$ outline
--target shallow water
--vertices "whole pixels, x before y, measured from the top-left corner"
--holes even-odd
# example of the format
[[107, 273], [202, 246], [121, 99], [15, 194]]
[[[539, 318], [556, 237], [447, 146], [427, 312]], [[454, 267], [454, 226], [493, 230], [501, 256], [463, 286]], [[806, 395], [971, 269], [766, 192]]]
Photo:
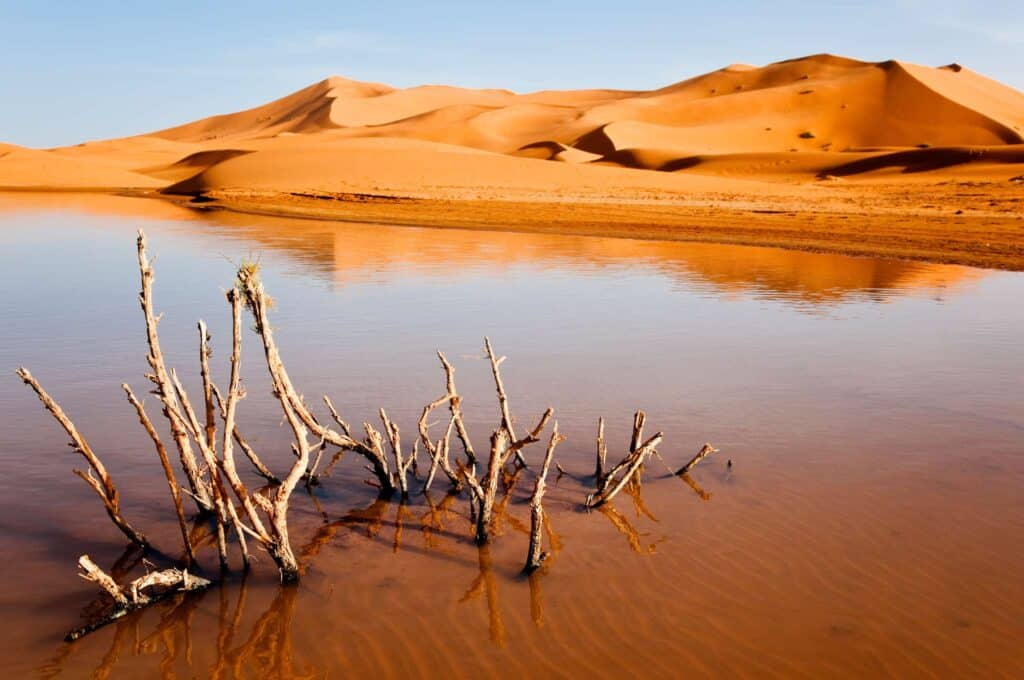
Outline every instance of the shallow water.
[[[194, 212], [150, 199], [0, 194], [0, 480], [2, 658], [11, 675], [71, 677], [141, 675], [288, 677], [487, 675], [951, 676], [1010, 677], [1024, 675], [1024, 375], [1024, 274], [744, 247], [340, 224]], [[181, 546], [158, 461], [118, 386], [124, 381], [145, 393], [145, 350], [133, 242], [137, 227], [145, 226], [156, 263], [156, 301], [166, 359], [197, 389], [196, 319], [206, 319], [214, 336], [214, 379], [225, 385], [229, 314], [221, 292], [232, 283], [233, 263], [258, 255], [272, 297], [277, 337], [293, 380], [313, 404], [326, 392], [351, 422], [370, 419], [385, 405], [410, 443], [420, 408], [445, 390], [435, 348], [453, 360], [477, 449], [497, 423], [497, 406], [481, 344], [485, 334], [508, 359], [502, 367], [514, 415], [525, 428], [550, 404], [567, 439], [556, 455], [568, 474], [551, 480], [547, 498], [552, 558], [535, 578], [521, 579], [532, 469], [516, 478], [499, 517], [500, 535], [489, 549], [472, 545], [465, 498], [414, 495], [406, 506], [377, 500], [358, 461], [344, 458], [322, 486], [293, 500], [292, 537], [307, 572], [298, 588], [279, 589], [269, 559], [207, 594], [155, 606], [68, 646], [59, 640], [90, 613], [97, 592], [75, 576], [75, 559], [87, 552], [103, 567], [141, 570], [87, 487], [70, 472], [81, 463], [64, 445], [64, 435], [12, 370], [27, 365], [81, 429], [119, 484], [125, 514], [172, 554]], [[683, 481], [650, 464], [640, 493], [622, 494], [607, 511], [581, 512], [592, 470], [596, 417], [607, 418], [611, 458], [622, 455], [635, 408], [647, 410], [649, 428], [667, 433], [661, 455], [676, 468], [708, 440], [722, 449]], [[248, 392], [238, 416], [246, 438], [280, 471], [288, 462], [288, 442], [254, 334], [245, 333], [243, 366]], [[209, 546], [203, 562], [215, 574]]]

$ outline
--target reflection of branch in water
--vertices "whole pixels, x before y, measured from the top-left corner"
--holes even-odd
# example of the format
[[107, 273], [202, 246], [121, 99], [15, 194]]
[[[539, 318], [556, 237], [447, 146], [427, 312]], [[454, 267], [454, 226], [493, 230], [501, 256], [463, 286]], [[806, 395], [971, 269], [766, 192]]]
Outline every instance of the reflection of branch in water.
[[531, 618], [536, 627], [540, 628], [544, 627], [543, 614], [543, 603], [540, 579], [542, 574], [538, 571], [533, 571], [527, 576], [529, 585], [530, 595], [530, 606]]
[[562, 548], [563, 544], [561, 538], [553, 529], [549, 514], [545, 512], [544, 519], [544, 527], [548, 538], [550, 557], [558, 554]]
[[365, 525], [367, 538], [373, 539], [380, 532], [384, 513], [390, 503], [386, 497], [380, 495], [366, 508], [348, 511], [338, 522], [353, 529], [360, 525]]
[[505, 639], [505, 632], [498, 601], [497, 585], [494, 577], [489, 543], [478, 545], [479, 567], [479, 574], [459, 601], [461, 603], [474, 599], [479, 596], [481, 592], [485, 592], [489, 618], [489, 634], [491, 642], [500, 647], [504, 647]]
[[639, 475], [623, 489], [632, 500], [636, 514], [638, 519], [644, 516], [656, 522], [660, 521], [651, 512], [647, 507], [642, 498], [640, 478], [639, 480]]
[[397, 553], [401, 546], [401, 541], [404, 525], [403, 520], [407, 517], [411, 517], [412, 513], [409, 509], [404, 498], [397, 505], [395, 521], [395, 529], [393, 543], [393, 552]]
[[172, 606], [163, 613], [155, 629], [138, 643], [135, 653], [154, 653], [159, 649], [158, 642], [163, 642], [164, 652], [161, 662], [164, 677], [174, 677], [173, 668], [179, 654], [175, 633], [178, 628], [183, 632], [185, 655], [187, 660], [191, 661], [192, 653], [192, 639], [191, 635], [193, 616], [201, 599], [200, 597], [179, 595]]
[[654, 554], [657, 544], [653, 543], [643, 548], [640, 534], [619, 511], [614, 508], [610, 503], [597, 507], [598, 511], [609, 519], [614, 527], [622, 534], [626, 537], [631, 549], [638, 554]]
[[682, 474], [677, 476], [683, 481], [704, 501], [709, 501], [711, 498], [711, 494], [698, 485], [696, 481], [691, 478], [689, 474]]
[[132, 639], [137, 640], [139, 633], [138, 629], [141, 611], [135, 615], [119, 620], [115, 624], [115, 631], [109, 648], [101, 659], [99, 664], [90, 676], [95, 680], [105, 680], [110, 677], [115, 664], [120, 657], [122, 647], [127, 645], [133, 640], [128, 637], [133, 634]]
[[296, 662], [293, 658], [291, 635], [298, 589], [293, 586], [284, 586], [279, 588], [273, 601], [256, 623], [245, 641], [225, 655], [235, 673], [233, 677], [238, 677], [243, 661], [249, 668], [259, 668], [261, 676], [285, 680], [293, 678], [313, 677], [315, 669], [308, 664], [304, 670], [295, 670]]
[[425, 491], [423, 495], [428, 507], [427, 512], [422, 515], [420, 519], [425, 548], [442, 550], [437, 536], [444, 531], [446, 526], [445, 520], [457, 516], [450, 508], [458, 496], [452, 493], [446, 494], [439, 504], [435, 504], [429, 493]]

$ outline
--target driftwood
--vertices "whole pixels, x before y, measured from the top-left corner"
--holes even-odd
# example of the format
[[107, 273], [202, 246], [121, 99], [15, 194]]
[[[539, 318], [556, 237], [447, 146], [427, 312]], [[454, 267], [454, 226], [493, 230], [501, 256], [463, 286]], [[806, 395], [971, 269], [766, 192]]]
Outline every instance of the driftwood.
[[[304, 408], [289, 381], [267, 323], [267, 298], [255, 267], [242, 266], [239, 270], [236, 290], [228, 291], [228, 299], [232, 306], [233, 340], [231, 383], [227, 398], [226, 411], [230, 420], [226, 422], [224, 441], [224, 461], [231, 456], [230, 433], [234, 428], [233, 413], [240, 395], [240, 318], [242, 297], [256, 320], [256, 329], [263, 340], [267, 362], [275, 393], [294, 436], [298, 454], [289, 472], [272, 492], [270, 498], [257, 494], [251, 496], [251, 500], [257, 502], [268, 518], [267, 526], [263, 524], [255, 511], [247, 511], [253, 526], [243, 528], [261, 543], [279, 568], [281, 582], [295, 582], [299, 576], [299, 567], [290, 543], [287, 522], [288, 503], [294, 488], [307, 472], [310, 454], [307, 426], [299, 410]], [[244, 504], [250, 497], [236, 474], [232, 483]], [[316, 433], [325, 439], [323, 431]]]
[[553, 426], [552, 433], [541, 469], [536, 481], [530, 504], [531, 512], [531, 522], [530, 539], [527, 558], [524, 571], [528, 573], [535, 571], [546, 558], [547, 554], [542, 551], [542, 534], [545, 517], [542, 502], [545, 491], [547, 474], [552, 461], [555, 447], [566, 438], [558, 432], [557, 420]]
[[153, 442], [164, 473], [166, 478], [181, 530], [184, 548], [189, 561], [196, 559], [189, 534], [189, 530], [181, 499], [180, 488], [170, 464], [166, 448], [145, 411], [143, 405], [136, 397], [129, 386], [125, 383], [122, 387], [126, 394], [128, 400], [137, 412], [140, 422]]
[[[187, 432], [191, 434], [199, 449], [210, 476], [210, 490], [216, 518], [216, 532], [219, 558], [222, 569], [228, 569], [228, 559], [226, 529], [230, 520], [230, 513], [227, 507], [230, 503], [218, 466], [216, 453], [207, 440], [205, 430], [201, 425], [189, 398], [175, 372], [172, 370], [171, 377], [177, 399], [184, 413], [180, 413], [172, 406], [168, 407], [172, 414], [184, 424]], [[243, 562], [247, 561], [243, 546]], [[239, 536], [242, 531], [236, 526]]]
[[15, 371], [25, 384], [31, 387], [45, 407], [61, 425], [70, 438], [70, 447], [82, 455], [89, 464], [90, 469], [86, 471], [74, 468], [74, 473], [84, 480], [97, 494], [102, 500], [108, 515], [115, 525], [131, 542], [144, 547], [150, 547], [147, 538], [126, 520], [120, 510], [118, 491], [105, 467], [69, 418], [25, 367], [21, 367]]
[[114, 608], [109, 614], [97, 621], [68, 633], [65, 637], [65, 641], [70, 642], [78, 639], [137, 610], [175, 593], [203, 590], [212, 584], [209, 580], [189, 574], [187, 570], [181, 570], [174, 568], [150, 572], [124, 586], [119, 586], [114, 579], [93, 562], [88, 555], [82, 555], [78, 562], [81, 571], [80, 576], [85, 580], [94, 582], [114, 600]]
[[623, 489], [638, 473], [646, 458], [655, 452], [664, 437], [663, 433], [659, 432], [641, 444], [646, 417], [644, 411], [637, 411], [634, 416], [634, 422], [629, 452], [623, 459], [597, 480], [597, 490], [588, 496], [585, 502], [586, 507], [598, 507], [609, 501]]
[[418, 441], [415, 441], [413, 447], [408, 456], [404, 457], [402, 453], [399, 428], [388, 417], [385, 411], [382, 407], [379, 412], [388, 438], [395, 461], [396, 468], [394, 473], [398, 488], [404, 498], [408, 496], [408, 473], [409, 469], [416, 459], [418, 451]]
[[526, 446], [539, 441], [540, 434], [554, 413], [550, 407], [545, 411], [536, 427], [528, 435], [516, 441], [510, 440], [507, 427], [502, 426], [491, 435], [491, 450], [486, 474], [482, 483], [466, 469], [462, 469], [462, 476], [470, 488], [476, 522], [476, 541], [482, 544], [488, 541], [495, 499], [497, 494], [500, 474], [507, 462]]
[[172, 435], [179, 453], [182, 468], [191, 489], [191, 494], [201, 512], [209, 512], [214, 510], [211, 489], [201, 476], [197, 462], [191, 448], [185, 425], [177, 408], [177, 401], [162, 354], [157, 329], [159, 318], [154, 316], [152, 287], [154, 279], [153, 269], [146, 253], [146, 240], [144, 232], [140, 229], [138, 233], [137, 247], [141, 281], [140, 304], [144, 314], [149, 350], [147, 361], [152, 371], [147, 377], [155, 386], [154, 392], [164, 405], [163, 412], [169, 421]]
[[605, 422], [602, 416], [598, 421], [597, 440], [596, 445], [597, 449], [596, 454], [595, 480], [601, 480], [604, 476], [604, 472], [606, 464], [607, 454], [607, 449], [605, 439]]
[[329, 443], [342, 449], [352, 450], [364, 456], [370, 464], [382, 492], [389, 493], [395, 490], [387, 460], [380, 446], [374, 446], [372, 442], [359, 442], [350, 436], [327, 427], [317, 421], [295, 389], [281, 360], [268, 319], [269, 302], [258, 276], [258, 268], [254, 265], [244, 265], [238, 270], [237, 286], [254, 317], [256, 330], [262, 339], [267, 365], [273, 379], [278, 396], [286, 410], [292, 411], [304, 427]]
[[424, 486], [424, 492], [429, 491], [438, 467], [449, 477], [453, 490], [460, 490], [463, 485], [463, 480], [459, 473], [453, 468], [449, 459], [450, 437], [457, 418], [453, 415], [450, 419], [448, 427], [443, 438], [437, 442], [432, 442], [429, 433], [428, 418], [433, 410], [458, 398], [455, 394], [449, 393], [425, 405], [418, 422], [419, 438], [432, 462]]
[[[254, 468], [255, 472], [272, 484], [279, 484], [280, 480], [273, 473], [261, 460], [256, 453], [240, 433], [236, 424], [232, 431], [234, 443], [237, 444]], [[216, 385], [217, 384], [211, 384], [213, 395], [221, 414], [222, 419], [226, 417], [226, 409], [223, 397]]]
[[686, 475], [699, 463], [706, 457], [711, 454], [720, 451], [717, 449], [713, 448], [711, 444], [705, 443], [695, 456], [675, 473], [678, 475]]
[[[500, 364], [506, 360], [506, 356], [496, 357], [488, 337], [485, 337], [485, 349], [490, 362], [498, 396], [501, 418], [501, 426], [507, 434], [508, 440], [512, 442], [517, 441], [514, 431], [507, 398], [500, 372]], [[517, 449], [515, 455], [517, 463], [525, 467], [526, 463], [521, 451]]]
[[449, 406], [452, 421], [455, 426], [457, 434], [462, 444], [464, 452], [467, 458], [467, 464], [475, 475], [475, 467], [477, 463], [477, 457], [471, 443], [466, 426], [462, 418], [461, 405], [461, 399], [456, 390], [454, 374], [455, 370], [442, 352], [438, 351], [437, 355], [441, 362], [446, 375], [446, 381], [447, 393], [452, 396]]

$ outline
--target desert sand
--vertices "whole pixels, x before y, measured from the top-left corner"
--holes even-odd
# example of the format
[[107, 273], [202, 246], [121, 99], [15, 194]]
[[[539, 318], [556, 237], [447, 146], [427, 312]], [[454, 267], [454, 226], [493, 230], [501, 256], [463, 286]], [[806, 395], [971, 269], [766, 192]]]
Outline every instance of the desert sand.
[[873, 63], [829, 55], [817, 55], [763, 66], [733, 65], [653, 91], [588, 90], [529, 93], [433, 86], [404, 89], [332, 77], [265, 105], [138, 136], [42, 150], [0, 144], [0, 186], [7, 189], [133, 191], [185, 201], [198, 207], [365, 222], [570, 233], [779, 246], [816, 251], [879, 255], [1024, 270], [1024, 94], [955, 64], [934, 68], [893, 61]]

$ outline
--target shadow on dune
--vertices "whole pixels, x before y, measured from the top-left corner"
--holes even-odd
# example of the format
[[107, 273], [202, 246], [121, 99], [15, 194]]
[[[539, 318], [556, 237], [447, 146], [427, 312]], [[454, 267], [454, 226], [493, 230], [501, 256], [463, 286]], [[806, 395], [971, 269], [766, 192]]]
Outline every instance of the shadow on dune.
[[1001, 164], [1024, 163], [1024, 144], [1008, 147], [969, 148], [965, 147], [943, 147], [907, 150], [859, 159], [855, 161], [839, 164], [825, 169], [818, 176], [846, 176], [901, 167], [903, 173], [915, 173], [941, 169], [971, 163], [984, 163]]

